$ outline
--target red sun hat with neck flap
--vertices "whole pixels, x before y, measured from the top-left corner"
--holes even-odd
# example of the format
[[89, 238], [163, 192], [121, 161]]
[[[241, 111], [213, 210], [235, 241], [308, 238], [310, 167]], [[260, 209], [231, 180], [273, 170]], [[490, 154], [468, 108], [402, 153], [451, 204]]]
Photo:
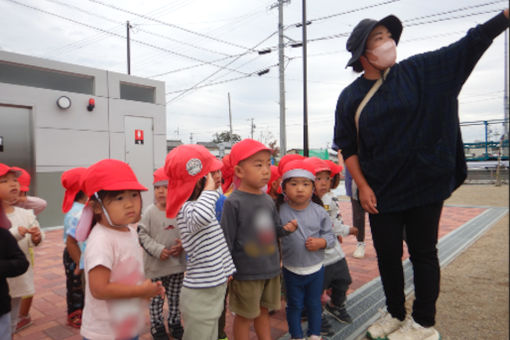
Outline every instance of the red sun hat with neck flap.
[[153, 174], [153, 185], [156, 186], [168, 186], [168, 177], [165, 171], [164, 167], [162, 167], [155, 170], [155, 172]]
[[301, 177], [309, 179], [315, 182], [315, 174], [316, 172], [314, 166], [308, 162], [304, 159], [299, 159], [288, 162], [284, 167], [282, 177], [282, 185], [285, 180], [290, 178]]
[[230, 154], [226, 154], [222, 159], [223, 166], [221, 169], [223, 181], [222, 188], [223, 193], [226, 193], [229, 188], [231, 185], [233, 180], [234, 172], [233, 167], [230, 162]]
[[193, 192], [196, 184], [199, 180], [210, 172], [219, 170], [223, 167], [223, 163], [210, 153], [208, 149], [201, 145], [195, 144], [183, 144], [170, 151], [166, 158], [164, 168], [169, 180], [166, 210], [167, 217], [171, 218], [175, 218], [183, 205]]
[[297, 154], [286, 154], [281, 158], [279, 162], [278, 167], [280, 174], [283, 174], [283, 171], [286, 164], [291, 161], [297, 160], [301, 160], [305, 159], [305, 157], [301, 155]]
[[12, 167], [7, 166], [6, 164], [0, 163], [0, 176], [4, 176], [5, 175], [9, 172], [13, 172], [18, 179], [21, 174], [21, 172]]
[[261, 151], [272, 151], [263, 144], [255, 140], [247, 138], [242, 140], [239, 142], [233, 145], [230, 154], [230, 162], [233, 168], [234, 167], [244, 160]]
[[343, 167], [337, 164], [330, 160], [325, 160], [326, 164], [327, 163], [331, 170], [331, 176], [334, 176], [339, 173], [343, 170]]
[[65, 192], [62, 208], [63, 213], [67, 213], [71, 209], [76, 196], [81, 189], [81, 185], [82, 177], [86, 170], [86, 168], [82, 167], [78, 167], [71, 169], [64, 172], [61, 177], [61, 182], [66, 191]]
[[20, 191], [24, 192], [28, 192], [29, 190], [30, 185], [31, 181], [31, 177], [29, 173], [24, 169], [17, 167], [12, 167], [12, 169], [19, 172], [20, 174], [18, 178], [18, 181], [20, 185]]
[[104, 159], [94, 164], [87, 168], [83, 175], [82, 186], [82, 191], [89, 197], [102, 190], [109, 191], [132, 190], [143, 191], [147, 191], [148, 189], [139, 183], [135, 174], [128, 164], [122, 161], [113, 159]]
[[323, 160], [317, 157], [311, 157], [307, 158], [303, 161], [311, 165], [314, 169], [316, 174], [320, 172], [326, 171], [331, 172], [331, 170], [328, 164]]
[[265, 192], [269, 193], [271, 189], [272, 183], [282, 176], [281, 175], [279, 171], [277, 166], [271, 165], [270, 170], [271, 170], [271, 174], [270, 179], [267, 185], [267, 191]]

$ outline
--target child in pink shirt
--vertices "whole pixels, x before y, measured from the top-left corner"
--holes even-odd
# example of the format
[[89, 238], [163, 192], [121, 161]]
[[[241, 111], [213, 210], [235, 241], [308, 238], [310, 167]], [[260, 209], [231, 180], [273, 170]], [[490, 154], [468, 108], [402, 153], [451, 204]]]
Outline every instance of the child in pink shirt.
[[83, 211], [76, 232], [77, 241], [88, 240], [84, 255], [86, 280], [85, 305], [82, 317], [81, 334], [85, 339], [102, 340], [116, 340], [137, 339], [144, 324], [144, 312], [147, 308], [148, 299], [165, 292], [160, 282], [154, 282], [144, 278], [143, 263], [143, 251], [139, 244], [135, 224], [140, 220], [141, 210], [141, 200], [140, 191], [148, 190], [140, 184], [128, 164], [118, 160], [108, 159], [98, 162], [87, 169], [82, 178], [82, 190], [90, 199]]

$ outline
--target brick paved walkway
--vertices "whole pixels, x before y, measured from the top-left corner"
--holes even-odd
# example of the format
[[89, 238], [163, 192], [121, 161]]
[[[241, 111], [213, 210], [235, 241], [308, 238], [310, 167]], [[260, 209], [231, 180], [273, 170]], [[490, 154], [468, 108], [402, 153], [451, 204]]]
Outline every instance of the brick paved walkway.
[[[62, 230], [46, 231], [46, 239], [35, 251], [35, 280], [36, 292], [31, 310], [33, 324], [15, 335], [14, 340], [74, 340], [81, 339], [78, 331], [66, 325], [65, 278], [62, 260], [63, 243], [62, 238]], [[360, 287], [378, 276], [377, 262], [371, 240], [371, 235], [367, 217], [366, 230], [366, 255], [364, 259], [356, 259], [351, 257], [356, 245], [356, 240], [354, 236], [345, 237], [342, 246], [346, 254], [353, 282], [348, 292], [351, 293]], [[485, 209], [481, 208], [453, 207], [447, 205], [443, 210], [440, 224], [439, 237], [443, 236], [482, 213]], [[271, 331], [273, 339], [277, 339], [287, 332], [287, 324], [285, 318], [285, 311], [283, 307], [271, 317]], [[345, 223], [350, 225], [352, 220], [350, 202], [342, 201], [341, 206]], [[232, 316], [227, 312], [227, 333], [231, 339]], [[151, 339], [147, 325], [141, 339]], [[251, 339], [256, 339], [256, 335], [252, 332]]]

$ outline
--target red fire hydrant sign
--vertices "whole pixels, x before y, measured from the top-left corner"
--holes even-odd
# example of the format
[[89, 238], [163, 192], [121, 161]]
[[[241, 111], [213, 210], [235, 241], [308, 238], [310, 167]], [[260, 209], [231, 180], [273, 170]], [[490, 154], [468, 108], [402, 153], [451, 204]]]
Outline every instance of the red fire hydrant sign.
[[144, 131], [140, 129], [135, 129], [135, 144], [144, 144]]

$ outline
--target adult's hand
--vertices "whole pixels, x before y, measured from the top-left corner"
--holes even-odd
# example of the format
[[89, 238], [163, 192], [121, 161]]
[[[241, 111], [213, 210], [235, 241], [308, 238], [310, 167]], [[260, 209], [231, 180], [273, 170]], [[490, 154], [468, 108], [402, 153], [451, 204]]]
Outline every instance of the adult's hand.
[[366, 185], [365, 186], [359, 187], [358, 186], [359, 194], [358, 192], [360, 202], [364, 210], [371, 214], [377, 214], [379, 213], [376, 207], [377, 207], [377, 200], [375, 195], [373, 191], [370, 186]]

